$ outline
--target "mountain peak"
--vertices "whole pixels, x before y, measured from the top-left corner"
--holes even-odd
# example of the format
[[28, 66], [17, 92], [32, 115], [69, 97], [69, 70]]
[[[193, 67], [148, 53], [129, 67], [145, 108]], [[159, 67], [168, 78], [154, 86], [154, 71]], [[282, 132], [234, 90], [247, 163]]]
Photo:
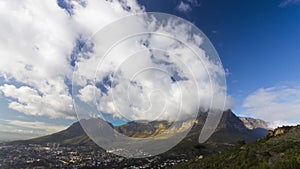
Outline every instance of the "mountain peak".
[[[223, 114], [219, 124], [215, 131], [209, 140], [215, 142], [227, 142], [234, 143], [238, 140], [244, 140], [248, 142], [254, 141], [259, 138], [263, 137], [267, 134], [267, 130], [257, 131], [259, 130], [249, 130], [244, 124], [239, 117], [238, 117], [230, 110], [226, 110]], [[63, 144], [79, 145], [95, 145], [93, 141], [88, 137], [81, 125], [87, 123], [93, 126], [100, 127], [103, 125], [102, 122], [107, 123], [107, 122], [100, 119], [84, 119], [74, 123], [71, 126], [64, 130], [50, 135], [37, 138], [29, 140], [21, 141], [17, 141], [14, 143], [34, 143], [41, 144], [45, 143], [52, 142]], [[157, 135], [167, 130], [173, 123], [166, 121], [156, 121], [148, 122], [144, 121], [140, 122], [136, 121], [132, 121], [120, 126], [113, 126], [112, 124], [108, 123], [113, 128], [120, 133], [130, 137], [144, 138]], [[197, 121], [187, 137], [187, 139], [193, 139], [196, 143], [198, 140], [198, 138], [204, 124], [207, 116], [207, 112], [203, 112], [198, 115]], [[182, 128], [187, 128], [183, 126], [177, 126], [176, 131], [178, 131]], [[194, 125], [192, 123], [188, 125]]]
[[230, 110], [226, 110], [225, 112], [224, 110], [222, 117], [218, 126], [217, 130], [220, 129], [221, 129], [238, 130], [242, 132], [245, 132], [247, 129], [242, 121]]

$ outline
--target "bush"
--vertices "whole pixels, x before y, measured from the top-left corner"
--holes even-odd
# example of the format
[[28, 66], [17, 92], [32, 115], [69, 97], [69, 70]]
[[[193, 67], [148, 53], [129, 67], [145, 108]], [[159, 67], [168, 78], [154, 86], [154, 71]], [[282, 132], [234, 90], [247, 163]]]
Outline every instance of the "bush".
[[193, 146], [195, 149], [204, 149], [206, 147], [202, 144], [197, 144]]

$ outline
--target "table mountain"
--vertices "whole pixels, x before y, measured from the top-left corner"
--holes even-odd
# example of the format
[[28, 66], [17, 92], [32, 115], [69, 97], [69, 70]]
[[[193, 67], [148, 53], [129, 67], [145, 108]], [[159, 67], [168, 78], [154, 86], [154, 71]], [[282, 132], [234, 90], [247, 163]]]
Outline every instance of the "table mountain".
[[[206, 143], [199, 145], [198, 138], [207, 116], [207, 112], [200, 112], [195, 124], [187, 122], [173, 130], [179, 131], [182, 129], [193, 126], [188, 135], [176, 146], [164, 154], [162, 156], [176, 156], [185, 157], [189, 159], [199, 155], [200, 154], [209, 155], [221, 151], [223, 151], [237, 144], [239, 140], [243, 140], [246, 142], [252, 142], [265, 136], [268, 131], [263, 128], [255, 128], [251, 129], [247, 128], [241, 119], [234, 114], [231, 110], [224, 111], [224, 113], [216, 130]], [[66, 145], [75, 146], [79, 145], [84, 146], [97, 146], [85, 133], [79, 122], [76, 122], [68, 128], [60, 132], [45, 136], [28, 140], [16, 141], [5, 144], [39, 144], [56, 143], [62, 145]], [[131, 137], [143, 138], [156, 135], [161, 133], [170, 127], [172, 123], [167, 121], [158, 121], [148, 122], [142, 121], [144, 122], [130, 122], [120, 126], [114, 126], [110, 124], [117, 131]], [[90, 123], [93, 125], [97, 125], [97, 127], [101, 127], [101, 122], [106, 123], [98, 119], [90, 119], [88, 120], [84, 120], [85, 123]]]

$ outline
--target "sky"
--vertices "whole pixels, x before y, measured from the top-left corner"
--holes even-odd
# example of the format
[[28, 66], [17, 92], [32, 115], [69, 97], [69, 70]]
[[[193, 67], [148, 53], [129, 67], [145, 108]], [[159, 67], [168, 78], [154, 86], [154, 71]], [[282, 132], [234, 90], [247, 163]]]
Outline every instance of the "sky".
[[[100, 49], [91, 45], [83, 46], [93, 34], [98, 30], [126, 15], [144, 12], [160, 12], [175, 15], [185, 19], [197, 26], [208, 38], [218, 53], [226, 73], [228, 107], [232, 109], [237, 115], [258, 118], [270, 122], [271, 127], [300, 123], [300, 65], [300, 0], [256, 0], [248, 1], [228, 0], [224, 1], [208, 0], [162, 0], [116, 1], [89, 0], [51, 1], [44, 2], [34, 1], [25, 1], [21, 2], [4, 0], [0, 4], [0, 52], [0, 140], [8, 140], [30, 138], [63, 130], [77, 119], [73, 108], [71, 92], [71, 81], [72, 71], [76, 66], [84, 70], [82, 74], [86, 75], [90, 73], [88, 68], [97, 63], [89, 54]], [[85, 102], [91, 102], [92, 90], [99, 92], [101, 102], [96, 109], [107, 112], [110, 117], [118, 117], [110, 106], [113, 92], [121, 97], [119, 103], [122, 109], [127, 110], [129, 104], [122, 102], [121, 83], [114, 90], [104, 89], [113, 82], [109, 80], [112, 75], [100, 72], [98, 89], [85, 83], [85, 87], [78, 90], [78, 99]], [[172, 81], [167, 81], [155, 87], [163, 90], [168, 97], [176, 97], [167, 88], [172, 88]], [[112, 71], [119, 58], [108, 57], [106, 70]], [[176, 80], [176, 83], [185, 86], [189, 84], [183, 78], [189, 78], [188, 74], [180, 74], [181, 80]], [[164, 64], [164, 68], [177, 76], [180, 69]], [[124, 53], [125, 49], [132, 48], [129, 40], [129, 45], [125, 43], [113, 54]], [[140, 59], [138, 63], [145, 66], [153, 66], [154, 59], [150, 60]], [[139, 98], [138, 85], [131, 91], [133, 98]], [[208, 66], [212, 72], [218, 72], [218, 68], [207, 61]], [[121, 77], [114, 77], [119, 81], [128, 79], [132, 74], [128, 74]], [[130, 114], [129, 111], [124, 113], [132, 119], [139, 119], [137, 114]], [[187, 107], [195, 106], [194, 102], [186, 102], [186, 111], [193, 111]], [[176, 31], [183, 36], [189, 31], [185, 28]], [[147, 101], [135, 105], [135, 109], [142, 109]], [[221, 98], [224, 94], [219, 85], [216, 89]], [[197, 66], [189, 62], [185, 62], [195, 71]], [[175, 111], [176, 100], [168, 107]], [[165, 60], [165, 63], [179, 64], [172, 60]], [[153, 76], [145, 74], [141, 79], [148, 79]], [[143, 94], [151, 91], [144, 87]], [[129, 70], [130, 66], [126, 65], [123, 69]], [[152, 97], [161, 97], [159, 93]], [[148, 116], [143, 118], [150, 119], [154, 117]], [[90, 77], [82, 80], [88, 82]], [[168, 30], [166, 26], [161, 31]], [[187, 90], [185, 96], [190, 96]], [[137, 27], [135, 31], [143, 28]], [[151, 42], [156, 40], [149, 38]]]
[[[272, 127], [284, 124], [294, 124], [299, 123], [299, 112], [293, 106], [299, 108], [300, 58], [299, 41], [300, 43], [300, 1], [295, 0], [279, 1], [264, 0], [244, 1], [233, 0], [221, 1], [174, 1], [170, 0], [162, 1], [155, 1], [141, 0], [148, 11], [159, 11], [174, 14], [189, 20], [202, 30], [212, 42], [218, 52], [223, 64], [224, 68], [228, 71], [227, 80], [228, 93], [234, 98], [235, 103], [232, 109], [237, 115], [260, 118], [273, 123]], [[271, 98], [264, 101], [265, 106], [259, 108], [258, 106], [267, 94]], [[178, 5], [176, 9], [169, 7]]]

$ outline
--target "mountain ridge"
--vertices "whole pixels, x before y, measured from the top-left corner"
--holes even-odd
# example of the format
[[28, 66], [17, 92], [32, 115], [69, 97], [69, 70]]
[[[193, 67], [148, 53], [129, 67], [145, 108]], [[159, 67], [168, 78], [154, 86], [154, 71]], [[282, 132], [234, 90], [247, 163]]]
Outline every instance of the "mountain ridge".
[[[260, 128], [248, 129], [240, 119], [231, 110], [223, 111], [223, 115], [217, 128], [210, 138], [203, 144], [198, 144], [198, 138], [207, 116], [207, 112], [201, 112], [197, 118], [195, 123], [187, 123], [184, 125], [193, 125], [190, 131], [183, 140], [174, 147], [161, 155], [167, 158], [172, 157], [190, 159], [200, 155], [209, 155], [226, 150], [237, 144], [241, 139], [248, 143], [255, 141], [258, 139], [262, 138], [268, 134], [268, 130]], [[68, 128], [57, 133], [28, 140], [22, 140], [10, 142], [4, 144], [43, 144], [54, 143], [67, 146], [89, 146], [98, 147], [87, 135], [84, 131], [79, 122], [75, 122]], [[130, 122], [121, 126], [114, 126], [115, 130], [130, 137], [144, 138], [157, 135], [165, 131], [165, 130], [172, 124], [166, 121], [153, 121], [155, 122], [146, 123]], [[174, 130], [180, 130], [180, 125], [179, 127]]]
[[261, 128], [270, 129], [268, 126], [269, 126], [269, 123], [268, 123], [263, 120], [255, 118], [249, 117], [239, 117], [239, 119], [243, 122], [245, 126], [249, 129]]
[[[109, 123], [107, 123], [117, 131], [127, 136], [132, 137], [143, 138], [156, 135], [164, 131], [170, 127], [172, 123], [167, 121], [154, 121], [150, 122], [145, 122], [141, 123], [137, 122], [129, 122], [123, 125], [119, 126], [114, 126]], [[234, 130], [239, 132], [237, 133], [243, 133], [252, 132], [256, 129], [264, 130], [264, 134], [261, 135], [267, 134], [267, 129], [266, 125], [267, 123], [259, 119], [251, 118], [252, 121], [256, 120], [264, 124], [262, 125], [256, 125], [256, 123], [252, 122], [251, 127], [249, 127], [249, 120], [247, 121], [244, 119], [250, 119], [250, 118], [241, 117], [236, 116], [231, 110], [226, 110], [228, 111], [224, 111], [221, 119], [217, 127], [215, 132], [224, 132], [224, 129], [230, 131]], [[68, 141], [61, 141], [64, 140], [68, 140], [79, 137], [84, 138], [80, 144], [88, 143], [89, 145], [93, 145], [87, 140], [90, 138], [85, 138], [83, 137], [88, 137], [84, 131], [79, 121], [75, 122], [66, 129], [49, 135], [43, 136], [36, 138], [25, 140], [20, 140], [9, 142], [12, 143], [30, 143], [30, 142], [34, 143], [53, 142], [57, 142], [63, 144], [71, 143]], [[194, 126], [194, 130], [201, 130], [205, 121], [208, 112], [202, 112], [198, 117]], [[211, 137], [214, 138], [214, 133]], [[156, 131], [160, 129], [162, 131]]]
[[[156, 166], [172, 161], [184, 161], [196, 158], [200, 156], [207, 157], [211, 155], [226, 151], [231, 149], [243, 142], [249, 143], [262, 138], [268, 133], [268, 130], [262, 128], [263, 132], [257, 132], [257, 128], [252, 130], [247, 128], [244, 124], [231, 110], [228, 110], [223, 112], [220, 122], [215, 131], [207, 141], [201, 144], [198, 142], [198, 138], [205, 123], [208, 112], [199, 112], [197, 119], [192, 123], [188, 121], [180, 126], [174, 124], [175, 128], [170, 128], [171, 132], [177, 132], [191, 127], [189, 133], [175, 146], [163, 153], [158, 155], [137, 161], [127, 160], [127, 164], [142, 164], [146, 163], [148, 159], [154, 161], [151, 165]], [[84, 147], [84, 149], [89, 149], [96, 150], [105, 154], [108, 156], [115, 156], [110, 149], [108, 152], [100, 147], [91, 140], [85, 132], [80, 123], [88, 123], [90, 120], [85, 120], [73, 123], [69, 128], [53, 134], [28, 140], [17, 141], [1, 144], [2, 145], [27, 147], [26, 145], [31, 146], [35, 144], [38, 146], [47, 147], [54, 145], [61, 148], [72, 148], [76, 149], [79, 147]], [[137, 137], [142, 138], [155, 136], [165, 131], [171, 124], [170, 122], [162, 121], [147, 122], [143, 121], [144, 122], [131, 122], [121, 126], [115, 126], [116, 131], [124, 134], [130, 137]], [[100, 127], [104, 124], [99, 123], [99, 119], [92, 119], [95, 121], [91, 121], [92, 127], [96, 126]], [[99, 138], [109, 144], [113, 136], [107, 136], [109, 137]], [[122, 167], [124, 164], [115, 164], [116, 167]]]

